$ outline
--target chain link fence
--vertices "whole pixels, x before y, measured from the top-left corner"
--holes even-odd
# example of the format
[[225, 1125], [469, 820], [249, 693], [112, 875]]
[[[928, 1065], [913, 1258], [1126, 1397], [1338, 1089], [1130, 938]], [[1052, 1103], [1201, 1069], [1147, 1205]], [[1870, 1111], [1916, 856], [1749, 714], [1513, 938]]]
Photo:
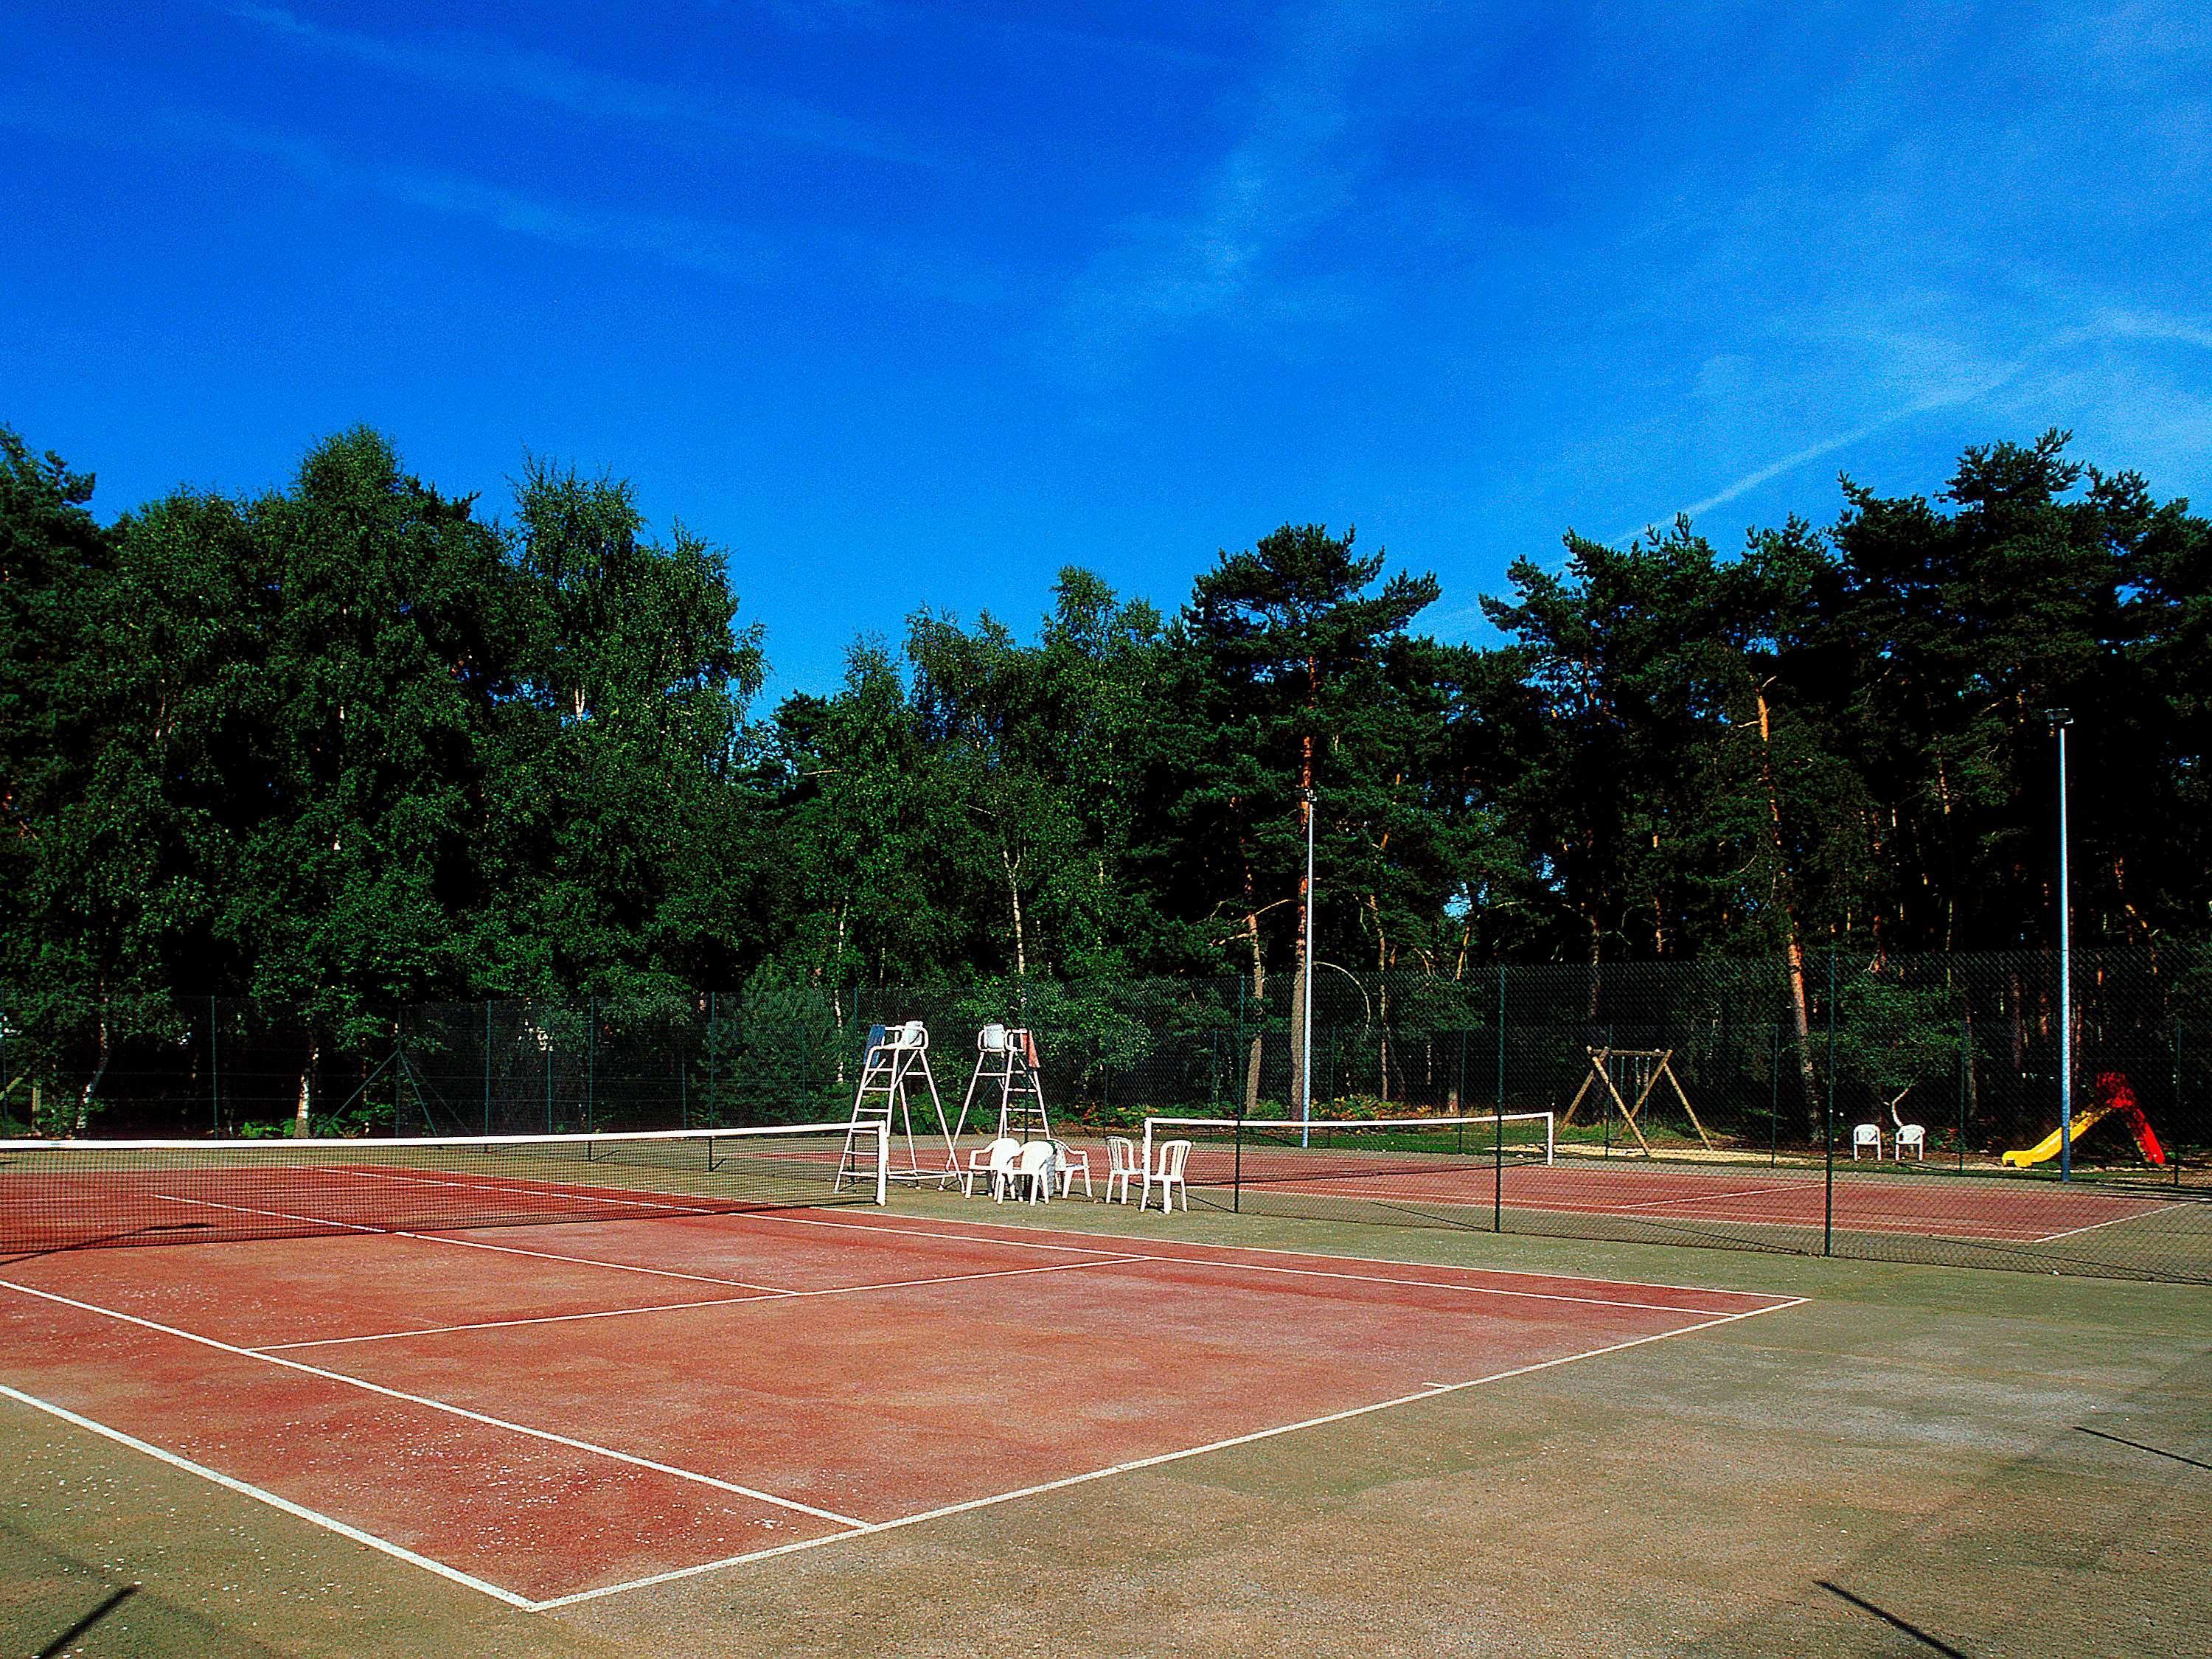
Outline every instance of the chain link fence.
[[0, 1127], [11, 1133], [151, 1134], [544, 1133], [822, 1121], [847, 1113], [870, 1028], [920, 1018], [932, 1030], [933, 1072], [951, 1116], [969, 1085], [976, 1028], [997, 1021], [1034, 1031], [1056, 1118], [1077, 1135], [1139, 1134], [1148, 1115], [1285, 1120], [1305, 1097], [1301, 1066], [1310, 1048], [1313, 1113], [1326, 1119], [1553, 1112], [1559, 1147], [1553, 1164], [1463, 1168], [1461, 1190], [1244, 1191], [1238, 1207], [1382, 1222], [2146, 1278], [2212, 1279], [2212, 948], [2147, 947], [2073, 954], [2073, 1140], [2062, 1155], [2058, 963], [2054, 953], [1877, 957], [1816, 952], [1803, 960], [1486, 966], [1453, 978], [1316, 968], [1312, 1031], [1302, 1030], [1294, 977], [1145, 980], [826, 989], [764, 969], [741, 990], [620, 1000], [415, 1006], [380, 1015], [278, 1008], [235, 1000], [15, 995], [0, 1000]]

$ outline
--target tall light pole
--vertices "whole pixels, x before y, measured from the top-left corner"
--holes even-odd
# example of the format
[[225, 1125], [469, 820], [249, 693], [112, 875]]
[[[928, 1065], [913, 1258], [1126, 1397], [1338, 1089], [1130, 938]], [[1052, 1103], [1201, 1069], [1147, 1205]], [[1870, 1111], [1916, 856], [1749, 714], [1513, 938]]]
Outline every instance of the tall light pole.
[[1310, 1146], [1312, 1096], [1311, 1076], [1314, 963], [1313, 921], [1316, 899], [1314, 887], [1316, 792], [1309, 787], [1302, 791], [1306, 823], [1306, 863], [1303, 949], [1301, 1091], [1301, 1146]]
[[2069, 854], [2066, 732], [2071, 722], [2070, 710], [2055, 708], [2046, 714], [2057, 737], [2060, 953], [2059, 957], [2061, 1139], [2059, 1175], [2063, 1183], [2070, 1182], [2073, 1129], [2073, 1070], [2070, 994], [2070, 898]]

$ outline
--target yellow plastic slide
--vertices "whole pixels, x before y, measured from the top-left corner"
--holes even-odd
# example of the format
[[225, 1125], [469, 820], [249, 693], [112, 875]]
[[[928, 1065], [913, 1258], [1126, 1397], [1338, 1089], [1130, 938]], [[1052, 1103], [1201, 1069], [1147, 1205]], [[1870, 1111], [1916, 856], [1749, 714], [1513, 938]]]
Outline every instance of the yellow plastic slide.
[[[2009, 1166], [2021, 1168], [2046, 1161], [2057, 1156], [2061, 1149], [2063, 1130], [2055, 1130], [2031, 1148], [2004, 1152], [2000, 1161]], [[2073, 1138], [2075, 1141], [2106, 1115], [2109, 1109], [2098, 1108], [2075, 1113], [2072, 1123]]]

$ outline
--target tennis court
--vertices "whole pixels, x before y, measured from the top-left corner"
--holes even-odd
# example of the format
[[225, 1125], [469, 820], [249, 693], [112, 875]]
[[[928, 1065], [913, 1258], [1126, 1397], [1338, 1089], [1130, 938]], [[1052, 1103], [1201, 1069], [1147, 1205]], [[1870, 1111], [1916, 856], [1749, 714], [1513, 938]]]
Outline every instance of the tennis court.
[[1264, 1122], [1164, 1117], [1149, 1120], [1140, 1156], [1150, 1159], [1171, 1136], [1192, 1142], [1184, 1170], [1194, 1204], [1237, 1212], [1541, 1232], [1554, 1231], [1823, 1254], [1831, 1244], [1876, 1256], [1914, 1241], [1941, 1240], [2009, 1266], [2065, 1261], [2082, 1268], [2132, 1268], [2137, 1257], [2156, 1258], [2171, 1273], [2199, 1261], [2212, 1269], [2212, 1207], [2194, 1195], [2014, 1176], [1956, 1173], [1942, 1166], [1874, 1163], [1838, 1165], [1832, 1181], [1821, 1167], [1729, 1159], [1705, 1162], [1598, 1155], [1589, 1146], [1559, 1144], [1549, 1112], [1490, 1118]]
[[[1791, 1306], [1797, 1298], [1042, 1231], [858, 1208], [671, 1202], [672, 1181], [602, 1162], [598, 1183], [447, 1172], [404, 1176], [408, 1202], [434, 1194], [434, 1218], [479, 1198], [496, 1226], [419, 1228], [367, 1210], [352, 1170], [264, 1167], [254, 1203], [240, 1200], [246, 1172], [204, 1172], [188, 1203], [252, 1222], [264, 1234], [156, 1249], [46, 1249], [0, 1267], [0, 1347], [5, 1395], [516, 1606], [541, 1610], [852, 1539], [1376, 1412]], [[137, 1172], [106, 1193], [120, 1211], [176, 1197], [181, 1171]]]

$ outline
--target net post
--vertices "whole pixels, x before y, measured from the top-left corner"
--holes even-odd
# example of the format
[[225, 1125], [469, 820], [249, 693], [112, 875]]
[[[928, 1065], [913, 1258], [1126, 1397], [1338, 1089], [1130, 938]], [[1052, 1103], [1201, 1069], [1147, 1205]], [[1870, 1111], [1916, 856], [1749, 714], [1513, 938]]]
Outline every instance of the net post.
[[1244, 1120], [1241, 1112], [1236, 1121], [1232, 1146], [1232, 1213], [1241, 1213], [1241, 1175], [1243, 1138], [1244, 1127]]
[[888, 1204], [889, 1167], [891, 1134], [890, 1124], [887, 1120], [876, 1126], [877, 1150], [877, 1169], [875, 1201], [878, 1206]]
[[1504, 1114], [1502, 1097], [1494, 1107], [1493, 1123], [1493, 1233], [1502, 1233], [1503, 1133]]

